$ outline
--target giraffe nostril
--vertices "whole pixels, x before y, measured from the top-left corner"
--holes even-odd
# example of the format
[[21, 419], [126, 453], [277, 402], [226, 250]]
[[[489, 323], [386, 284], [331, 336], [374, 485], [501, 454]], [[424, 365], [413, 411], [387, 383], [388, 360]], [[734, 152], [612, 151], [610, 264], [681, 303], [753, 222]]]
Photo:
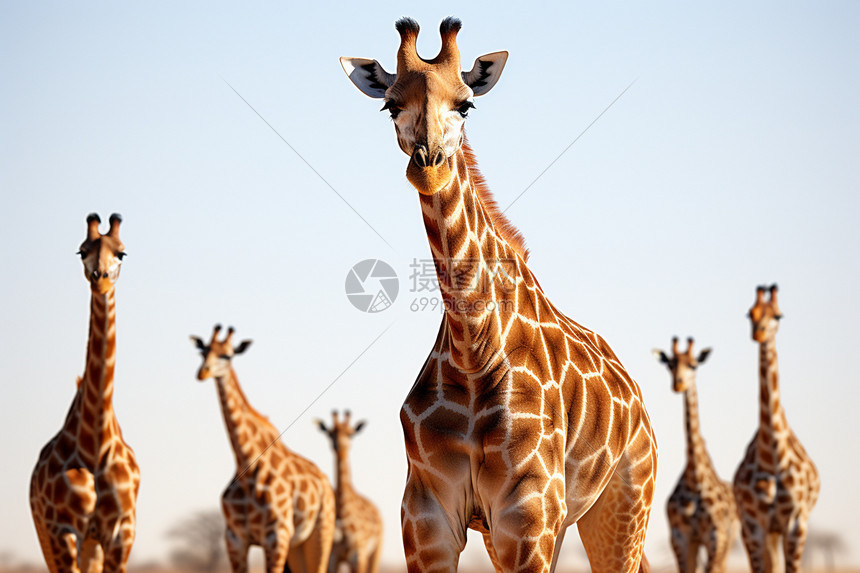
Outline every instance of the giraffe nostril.
[[437, 152], [433, 155], [431, 163], [432, 167], [437, 167], [443, 163], [444, 159], [444, 155], [441, 150], [437, 150]]
[[427, 150], [425, 146], [420, 144], [415, 147], [412, 157], [415, 162], [419, 167], [426, 168], [428, 165], [428, 159]]

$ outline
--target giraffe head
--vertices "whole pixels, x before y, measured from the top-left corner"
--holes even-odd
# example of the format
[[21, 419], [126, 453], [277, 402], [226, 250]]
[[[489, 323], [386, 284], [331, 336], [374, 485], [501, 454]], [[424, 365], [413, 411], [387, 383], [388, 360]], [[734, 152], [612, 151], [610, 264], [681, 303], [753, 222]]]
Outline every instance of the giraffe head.
[[211, 378], [222, 378], [229, 375], [233, 356], [243, 353], [251, 344], [252, 340], [244, 340], [234, 347], [232, 339], [234, 332], [233, 326], [228, 328], [227, 336], [219, 342], [218, 337], [222, 325], [218, 324], [214, 328], [209, 344], [204, 343], [199, 337], [190, 336], [203, 358], [203, 362], [197, 373], [197, 379], [201, 381]]
[[695, 371], [698, 366], [706, 361], [712, 350], [711, 348], [704, 349], [696, 356], [693, 352], [694, 339], [690, 336], [687, 340], [687, 350], [683, 353], [679, 353], [678, 348], [678, 338], [673, 336], [672, 341], [671, 357], [661, 350], [654, 350], [653, 352], [660, 362], [666, 365], [672, 377], [673, 386], [673, 390], [680, 393], [685, 391], [692, 387], [695, 381]]
[[350, 423], [351, 412], [346, 410], [342, 419], [338, 415], [337, 411], [332, 411], [332, 424], [331, 428], [327, 427], [322, 420], [317, 420], [317, 424], [320, 430], [328, 436], [332, 444], [333, 449], [338, 457], [346, 458], [351, 444], [352, 437], [363, 429], [365, 422], [360, 420], [354, 427]]
[[464, 142], [464, 123], [470, 109], [474, 108], [473, 99], [490, 91], [499, 78], [507, 58], [507, 52], [495, 52], [477, 58], [471, 70], [467, 72], [461, 71], [459, 50], [455, 39], [461, 27], [460, 21], [449, 17], [441, 23], [442, 48], [433, 60], [425, 60], [417, 54], [416, 43], [420, 26], [411, 18], [402, 18], [395, 24], [402, 40], [397, 55], [396, 75], [386, 72], [377, 60], [341, 57], [340, 61], [351, 81], [366, 95], [384, 100], [383, 110], [389, 111], [394, 124], [399, 146], [410, 158], [407, 170], [407, 179], [423, 194], [431, 194], [448, 185], [452, 178], [451, 159]]
[[[756, 292], [756, 301], [750, 310], [748, 315], [752, 323], [752, 337], [755, 342], [763, 342], [774, 337], [778, 329], [779, 321], [782, 317], [777, 301], [777, 285], [773, 283], [770, 287], [762, 286], [757, 287]], [[769, 291], [769, 300], [764, 299], [766, 291]]]
[[107, 234], [101, 234], [99, 230], [100, 218], [95, 212], [87, 216], [87, 239], [81, 244], [77, 254], [81, 257], [83, 263], [85, 276], [89, 282], [93, 293], [104, 294], [113, 289], [118, 278], [122, 260], [125, 255], [124, 246], [119, 237], [119, 230], [122, 219], [116, 212], [109, 217], [110, 226]]

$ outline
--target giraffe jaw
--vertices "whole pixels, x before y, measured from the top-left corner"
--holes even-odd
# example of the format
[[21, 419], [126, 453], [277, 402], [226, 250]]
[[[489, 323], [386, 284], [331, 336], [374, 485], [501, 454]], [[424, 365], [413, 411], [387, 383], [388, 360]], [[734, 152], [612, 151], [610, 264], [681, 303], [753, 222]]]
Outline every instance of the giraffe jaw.
[[452, 176], [452, 158], [448, 157], [443, 163], [436, 167], [430, 167], [422, 168], [415, 163], [414, 159], [410, 159], [406, 172], [406, 176], [410, 183], [423, 195], [432, 195], [445, 187], [450, 183]]

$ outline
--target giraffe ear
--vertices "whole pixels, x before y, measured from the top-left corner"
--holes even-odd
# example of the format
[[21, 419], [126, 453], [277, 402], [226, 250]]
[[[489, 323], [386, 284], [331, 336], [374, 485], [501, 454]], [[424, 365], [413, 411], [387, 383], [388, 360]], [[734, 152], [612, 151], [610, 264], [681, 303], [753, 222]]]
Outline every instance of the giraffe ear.
[[380, 99], [385, 97], [385, 92], [396, 81], [396, 75], [387, 73], [376, 60], [361, 58], [340, 57], [340, 62], [345, 72], [356, 87], [366, 95], [372, 98]]
[[358, 422], [355, 427], [352, 434], [356, 434], [360, 432], [364, 427], [366, 423], [363, 419], [362, 421]]
[[238, 355], [244, 353], [251, 344], [253, 340], [242, 340], [239, 345], [234, 348], [234, 355]]
[[484, 55], [477, 58], [471, 70], [467, 72], [462, 72], [463, 81], [471, 88], [475, 96], [485, 95], [497, 82], [505, 65], [509, 53], [505, 51], [501, 51]]
[[205, 349], [205, 344], [201, 338], [192, 335], [190, 338], [195, 344], [196, 348], [201, 351]]
[[654, 349], [653, 351], [652, 349], [652, 354], [656, 357], [658, 361], [664, 364], [668, 364], [669, 360], [668, 356], [663, 351], [658, 349]]
[[327, 434], [329, 433], [329, 431], [325, 424], [322, 420], [318, 419], [315, 420], [315, 421], [319, 429], [323, 432]]
[[701, 351], [696, 361], [700, 364], [704, 363], [712, 351], [712, 349], [710, 348], [706, 348]]

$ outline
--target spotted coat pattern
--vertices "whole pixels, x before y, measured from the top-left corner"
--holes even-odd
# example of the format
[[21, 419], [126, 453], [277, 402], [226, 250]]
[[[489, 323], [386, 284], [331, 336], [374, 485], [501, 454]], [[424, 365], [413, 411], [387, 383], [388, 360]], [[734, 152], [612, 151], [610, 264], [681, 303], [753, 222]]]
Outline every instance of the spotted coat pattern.
[[280, 432], [263, 416], [250, 405], [240, 386], [231, 362], [234, 355], [243, 352], [251, 343], [245, 340], [235, 349], [232, 344], [233, 329], [223, 341], [217, 340], [220, 327], [216, 326], [209, 345], [192, 336], [205, 359], [198, 373], [198, 379], [215, 378], [223, 417], [236, 461], [236, 473], [222, 494], [222, 507], [226, 522], [226, 544], [233, 573], [244, 573], [248, 570], [247, 559], [249, 548], [255, 545], [263, 547], [267, 573], [283, 573], [286, 563], [293, 573], [324, 573], [327, 569], [334, 530], [335, 511], [334, 494], [328, 479], [313, 463], [288, 449], [280, 439]]
[[116, 319], [115, 288], [124, 247], [119, 238], [120, 216], [111, 215], [109, 232], [103, 236], [99, 232], [100, 217], [92, 213], [88, 218], [88, 235], [79, 252], [91, 290], [89, 333], [84, 376], [78, 380], [78, 387], [62, 428], [43, 448], [32, 474], [30, 488], [30, 506], [44, 558], [51, 573], [107, 570], [124, 572], [135, 536], [135, 509], [140, 480], [139, 468], [132, 450], [125, 442], [113, 408], [114, 374], [116, 358]]
[[[770, 289], [758, 287], [756, 301], [749, 314], [752, 324], [753, 339], [759, 344], [760, 407], [759, 426], [734, 477], [734, 490], [740, 513], [743, 538], [753, 573], [772, 572], [778, 561], [779, 542], [781, 538], [787, 573], [799, 571], [808, 528], [809, 515], [817, 500], [820, 489], [820, 478], [816, 467], [788, 424], [785, 412], [780, 400], [777, 357], [775, 338], [781, 316], [777, 302], [777, 288], [774, 284]], [[766, 301], [765, 290], [770, 290], [770, 299]]]

